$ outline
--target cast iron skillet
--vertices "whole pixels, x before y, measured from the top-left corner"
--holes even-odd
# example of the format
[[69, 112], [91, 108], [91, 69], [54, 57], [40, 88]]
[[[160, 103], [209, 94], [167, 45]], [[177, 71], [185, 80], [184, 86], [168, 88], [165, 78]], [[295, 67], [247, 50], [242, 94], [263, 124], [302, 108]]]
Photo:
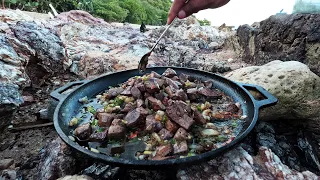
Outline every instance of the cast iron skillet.
[[[175, 70], [178, 74], [183, 73], [204, 80], [209, 80], [213, 81], [213, 86], [223, 91], [227, 95], [231, 96], [235, 102], [240, 102], [243, 113], [247, 117], [243, 128], [237, 137], [230, 143], [224, 146], [209, 152], [204, 153], [199, 155], [180, 159], [173, 159], [157, 161], [153, 160], [131, 160], [113, 157], [92, 152], [71, 141], [68, 137], [70, 130], [68, 123], [72, 117], [78, 113], [81, 106], [78, 100], [86, 95], [89, 98], [94, 97], [101, 92], [107, 89], [108, 86], [114, 86], [127, 80], [132, 77], [139, 75], [138, 70], [130, 70], [104, 75], [93, 80], [87, 81], [73, 82], [52, 92], [51, 97], [59, 101], [59, 103], [55, 109], [53, 118], [55, 128], [59, 135], [68, 145], [85, 154], [91, 157], [109, 164], [121, 167], [125, 166], [131, 168], [146, 168], [150, 169], [165, 167], [165, 168], [198, 163], [209, 160], [228, 151], [246, 137], [248, 134], [254, 127], [258, 119], [258, 113], [260, 108], [273, 105], [277, 103], [277, 99], [263, 88], [259, 86], [234, 82], [223, 77], [215, 74], [198, 70], [185, 68], [169, 67]], [[248, 90], [250, 89], [259, 91], [266, 99], [261, 100], [255, 100]], [[168, 67], [155, 67], [146, 69], [146, 73], [150, 73], [152, 71], [162, 74]], [[62, 93], [75, 85], [81, 85], [67, 95], [63, 95]]]

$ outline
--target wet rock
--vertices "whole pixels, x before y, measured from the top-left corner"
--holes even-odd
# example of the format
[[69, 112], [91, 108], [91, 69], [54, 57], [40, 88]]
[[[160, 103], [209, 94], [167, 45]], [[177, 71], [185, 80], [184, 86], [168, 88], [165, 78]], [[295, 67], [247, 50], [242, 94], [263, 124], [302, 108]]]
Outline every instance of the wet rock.
[[116, 176], [118, 175], [119, 171], [119, 167], [112, 167], [112, 166], [101, 163], [93, 163], [92, 165], [86, 168], [79, 173], [83, 175], [89, 176], [96, 180], [108, 179], [112, 179]]
[[15, 170], [4, 170], [0, 175], [0, 179], [3, 180], [16, 180], [16, 178], [17, 174]]
[[40, 154], [41, 159], [39, 163], [38, 170], [37, 179], [55, 179], [66, 176], [67, 175], [74, 174], [76, 169], [75, 168], [76, 164], [74, 163], [76, 162], [75, 158], [71, 155], [71, 151], [70, 147], [66, 144], [59, 138], [57, 138], [50, 143], [45, 147], [43, 152]]
[[10, 123], [13, 113], [17, 110], [18, 106], [23, 102], [23, 100], [20, 94], [18, 86], [13, 84], [4, 84], [0, 82], [0, 130], [1, 130]]
[[14, 160], [12, 159], [4, 159], [0, 160], [0, 170], [6, 169], [10, 167], [14, 162]]
[[216, 158], [206, 163], [201, 164], [182, 169], [178, 171], [177, 178], [181, 180], [186, 179], [190, 180], [203, 179], [270, 179], [317, 179], [320, 177], [315, 174], [309, 171], [305, 171], [301, 172], [291, 169], [280, 161], [279, 157], [274, 154], [271, 150], [265, 147], [259, 147], [259, 151], [257, 155], [253, 156], [249, 155], [247, 151], [240, 147], [238, 147], [225, 154], [221, 157]]
[[320, 77], [310, 71], [310, 69], [305, 65], [299, 62], [295, 61], [281, 62], [283, 61], [276, 60], [262, 66], [254, 66], [238, 69], [227, 74], [226, 77], [236, 81], [260, 85], [277, 97], [279, 101], [277, 105], [266, 108], [261, 110], [259, 117], [262, 120], [293, 119], [312, 119], [320, 116], [318, 109], [320, 109]]
[[67, 176], [56, 179], [59, 180], [92, 180], [94, 179], [90, 177], [85, 175], [72, 175], [74, 176], [69, 175]]
[[238, 28], [237, 33], [242, 51], [242, 59], [247, 62], [261, 65], [274, 60], [275, 59], [279, 59], [285, 61], [299, 61], [308, 65], [313, 72], [320, 75], [319, 60], [320, 56], [317, 50], [320, 46], [319, 42], [320, 40], [319, 24], [320, 18], [320, 14], [300, 13], [295, 14], [285, 15], [274, 15], [265, 20], [260, 22], [259, 26], [254, 28], [248, 25], [243, 25]]
[[65, 50], [61, 41], [59, 37], [53, 33], [49, 29], [40, 26], [33, 22], [26, 22], [20, 21], [13, 25], [11, 30], [15, 33], [16, 38], [23, 42], [28, 43], [37, 53], [37, 57], [40, 61], [39, 64], [45, 69], [49, 72], [61, 73], [71, 65], [71, 63], [66, 57]]

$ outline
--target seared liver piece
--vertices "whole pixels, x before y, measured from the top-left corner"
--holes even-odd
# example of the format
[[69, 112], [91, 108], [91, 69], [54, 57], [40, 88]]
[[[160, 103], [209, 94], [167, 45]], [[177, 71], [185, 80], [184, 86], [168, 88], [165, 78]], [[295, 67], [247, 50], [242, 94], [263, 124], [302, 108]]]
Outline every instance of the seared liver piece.
[[136, 79], [135, 78], [131, 78], [127, 80], [129, 81], [126, 82], [127, 85], [132, 86], [135, 84]]
[[119, 119], [114, 119], [112, 122], [111, 126], [109, 127], [108, 134], [108, 138], [111, 139], [123, 139], [125, 136], [125, 128], [122, 124], [122, 121]]
[[115, 114], [114, 120], [115, 119], [123, 119], [125, 116], [125, 114]]
[[168, 85], [165, 89], [165, 92], [168, 94], [169, 98], [172, 98], [175, 92], [175, 90], [169, 86]]
[[179, 100], [177, 101], [175, 101], [174, 104], [181, 107], [187, 111], [189, 113], [191, 113], [192, 112], [191, 105], [189, 105], [183, 101]]
[[130, 86], [126, 87], [127, 88], [123, 91], [122, 91], [121, 95], [129, 96], [133, 95], [131, 94], [131, 90], [132, 86]]
[[175, 155], [179, 154], [183, 154], [188, 152], [188, 148], [187, 143], [186, 141], [180, 141], [182, 142], [178, 142], [173, 145], [173, 150]]
[[165, 106], [163, 105], [161, 101], [151, 96], [150, 96], [147, 98], [149, 102], [149, 104], [151, 104], [153, 110], [157, 111], [158, 110], [165, 110]]
[[168, 145], [159, 146], [156, 150], [156, 155], [154, 156], [160, 157], [164, 157], [170, 154], [170, 152], [171, 154], [173, 149], [171, 144], [166, 144]]
[[89, 141], [96, 142], [101, 142], [105, 140], [107, 136], [108, 132], [108, 128], [107, 128], [102, 132], [96, 132], [90, 135], [89, 140]]
[[194, 122], [194, 120], [190, 117], [187, 115], [187, 111], [181, 105], [174, 103], [174, 104], [168, 107], [167, 106], [166, 112], [172, 121], [176, 122], [178, 124], [182, 127], [188, 130]]
[[164, 98], [165, 97], [163, 92], [162, 91], [160, 92], [155, 94], [154, 97], [159, 100], [162, 101]]
[[173, 134], [177, 131], [179, 127], [176, 123], [171, 121], [171, 120], [168, 119], [166, 122], [165, 126], [167, 130]]
[[74, 135], [80, 139], [81, 140], [85, 140], [89, 138], [92, 132], [92, 129], [90, 123], [86, 123], [86, 124], [81, 125], [77, 127], [74, 131]]
[[208, 98], [214, 98], [212, 99], [220, 98], [222, 95], [215, 90], [207, 88], [199, 88], [198, 90], [199, 94], [200, 94]]
[[161, 79], [158, 79], [157, 77], [156, 82], [158, 83], [159, 87], [161, 87], [165, 84], [165, 80]]
[[183, 85], [180, 83], [181, 82], [175, 81], [169, 78], [165, 78], [165, 85], [167, 85], [173, 88], [174, 89], [178, 89], [180, 88], [178, 87]]
[[173, 69], [169, 68], [167, 69], [166, 70], [162, 75], [167, 77], [170, 78], [171, 78], [177, 75], [177, 74]]
[[167, 140], [173, 137], [173, 134], [169, 131], [166, 129], [164, 128], [160, 130], [158, 134], [159, 134], [160, 138], [164, 140]]
[[145, 129], [146, 131], [151, 133], [152, 132], [159, 132], [163, 127], [161, 123], [162, 122], [156, 121], [156, 120], [154, 115], [148, 115], [146, 118], [146, 124]]
[[153, 93], [158, 92], [160, 89], [159, 85], [156, 80], [155, 78], [150, 78], [150, 79], [144, 82], [145, 88], [147, 92], [152, 94]]
[[183, 73], [182, 72], [179, 76], [180, 81], [182, 82], [186, 82], [188, 80], [189, 76]]
[[131, 111], [136, 108], [136, 104], [132, 103], [128, 103], [124, 106], [123, 110], [122, 108], [120, 112], [123, 113], [129, 113], [127, 112]]
[[130, 127], [134, 127], [136, 125], [148, 115], [148, 111], [141, 107], [134, 109], [127, 114], [124, 119], [126, 122], [127, 120], [127, 126]]
[[115, 116], [115, 114], [105, 113], [97, 113], [98, 123], [99, 126], [102, 127], [108, 127], [110, 126], [112, 121], [114, 120]]
[[195, 110], [194, 113], [194, 119], [197, 124], [206, 124], [207, 121], [205, 120], [202, 114], [202, 113], [197, 110]]
[[112, 98], [117, 96], [125, 90], [121, 87], [117, 87], [115, 88], [110, 88], [107, 92], [107, 98]]
[[141, 91], [139, 92], [144, 93], [146, 90], [144, 85], [141, 81], [141, 83], [139, 83], [135, 86]]
[[176, 91], [173, 96], [172, 99], [177, 100], [181, 100], [186, 101], [188, 97], [187, 98], [187, 94], [183, 91], [185, 90], [180, 89]]
[[189, 88], [191, 89], [187, 89], [187, 94], [189, 99], [191, 100], [195, 100], [199, 98], [198, 91], [198, 89], [196, 88]]
[[178, 141], [183, 141], [188, 139], [188, 132], [183, 128], [179, 128], [174, 136], [174, 139]]
[[150, 77], [153, 78], [160, 78], [161, 76], [161, 75], [154, 71], [153, 70], [150, 74]]
[[134, 85], [131, 89], [131, 93], [134, 98], [136, 99], [140, 99], [142, 95], [139, 89], [135, 86]]
[[232, 103], [233, 104], [230, 104], [228, 105], [226, 110], [229, 112], [232, 112], [230, 113], [235, 114], [239, 112], [239, 109], [237, 105], [236, 107], [236, 105]]
[[141, 99], [137, 99], [136, 102], [136, 106], [139, 107], [144, 107], [145, 105], [143, 100]]

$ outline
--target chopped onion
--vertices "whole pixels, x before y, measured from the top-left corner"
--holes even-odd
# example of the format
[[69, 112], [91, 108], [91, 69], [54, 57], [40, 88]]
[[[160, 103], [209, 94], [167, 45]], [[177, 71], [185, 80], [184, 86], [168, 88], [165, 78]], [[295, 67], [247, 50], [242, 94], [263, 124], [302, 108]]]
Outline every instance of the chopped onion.
[[96, 153], [100, 153], [100, 151], [94, 148], [90, 148], [91, 151]]
[[209, 129], [205, 129], [201, 131], [201, 135], [206, 137], [207, 136], [218, 136], [220, 134], [217, 130]]

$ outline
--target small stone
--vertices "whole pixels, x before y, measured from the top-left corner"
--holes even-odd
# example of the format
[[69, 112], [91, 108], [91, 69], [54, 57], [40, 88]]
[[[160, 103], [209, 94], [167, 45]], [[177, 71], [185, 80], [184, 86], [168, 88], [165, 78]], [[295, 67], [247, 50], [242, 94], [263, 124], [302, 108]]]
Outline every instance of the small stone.
[[230, 63], [234, 62], [234, 59], [230, 58], [226, 61], [228, 61]]
[[4, 160], [0, 160], [0, 170], [6, 169], [11, 166], [14, 162], [14, 160], [12, 159], [2, 159]]
[[15, 180], [16, 178], [17, 173], [16, 172], [15, 170], [3, 170], [1, 175], [0, 178], [2, 180]]
[[48, 119], [48, 109], [42, 109], [39, 111], [40, 117], [40, 119]]

